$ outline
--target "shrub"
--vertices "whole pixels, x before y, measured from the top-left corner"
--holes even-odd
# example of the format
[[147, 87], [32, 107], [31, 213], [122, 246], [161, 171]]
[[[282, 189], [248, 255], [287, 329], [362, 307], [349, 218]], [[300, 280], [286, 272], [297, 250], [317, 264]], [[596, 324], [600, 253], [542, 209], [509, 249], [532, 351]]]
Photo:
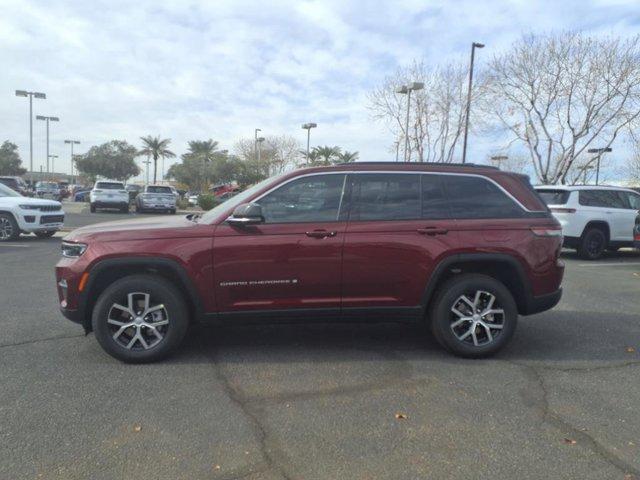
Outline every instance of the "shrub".
[[198, 197], [198, 203], [201, 208], [206, 211], [210, 210], [216, 206], [219, 202], [215, 196], [207, 194], [203, 194]]
[[185, 210], [188, 209], [189, 205], [189, 201], [183, 198], [179, 198], [176, 203], [177, 207], [181, 210]]

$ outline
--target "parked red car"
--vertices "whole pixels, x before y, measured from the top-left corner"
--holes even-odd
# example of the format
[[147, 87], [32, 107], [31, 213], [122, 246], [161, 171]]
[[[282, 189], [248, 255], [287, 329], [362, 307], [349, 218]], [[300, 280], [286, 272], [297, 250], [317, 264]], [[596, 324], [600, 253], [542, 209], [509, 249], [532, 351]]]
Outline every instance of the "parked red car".
[[93, 225], [75, 230], [64, 239], [56, 274], [61, 310], [65, 316], [91, 330], [107, 353], [127, 362], [155, 361], [167, 355], [180, 344], [190, 323], [338, 320], [347, 321], [428, 321], [437, 340], [455, 354], [467, 357], [485, 357], [503, 348], [515, 331], [518, 315], [528, 315], [552, 308], [559, 301], [564, 267], [559, 258], [562, 240], [561, 227], [524, 176], [485, 166], [407, 163], [357, 163], [328, 167], [303, 169], [265, 180], [202, 215], [129, 220]]

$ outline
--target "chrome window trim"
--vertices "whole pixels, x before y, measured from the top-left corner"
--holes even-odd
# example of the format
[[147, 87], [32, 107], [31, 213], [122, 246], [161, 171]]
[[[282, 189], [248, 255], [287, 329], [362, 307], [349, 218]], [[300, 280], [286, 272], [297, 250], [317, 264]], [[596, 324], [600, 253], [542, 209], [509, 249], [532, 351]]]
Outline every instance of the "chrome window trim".
[[[503, 193], [518, 205], [524, 211], [530, 213], [546, 213], [546, 210], [531, 210], [527, 208], [517, 199], [512, 195], [503, 187], [493, 179], [483, 175], [470, 173], [438, 172], [404, 171], [370, 170], [352, 170], [348, 171], [315, 172], [292, 177], [284, 182], [280, 183], [257, 197], [250, 202], [257, 202], [267, 195], [290, 182], [301, 178], [320, 175], [328, 175], [332, 174], [349, 175], [374, 174], [400, 174], [431, 175], [442, 175], [473, 177], [480, 178], [490, 182], [500, 189]], [[343, 193], [344, 196], [344, 188]]]

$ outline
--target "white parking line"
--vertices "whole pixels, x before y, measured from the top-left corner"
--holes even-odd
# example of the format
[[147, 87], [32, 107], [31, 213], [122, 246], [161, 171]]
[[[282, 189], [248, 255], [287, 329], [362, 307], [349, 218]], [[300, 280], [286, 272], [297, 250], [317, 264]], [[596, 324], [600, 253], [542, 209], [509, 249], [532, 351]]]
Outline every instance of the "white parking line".
[[618, 262], [614, 263], [595, 263], [579, 264], [578, 266], [596, 267], [601, 266], [633, 266], [640, 265], [640, 262], [619, 263]]
[[14, 244], [10, 244], [0, 243], [0, 246], [9, 247], [27, 248], [29, 248], [30, 245]]

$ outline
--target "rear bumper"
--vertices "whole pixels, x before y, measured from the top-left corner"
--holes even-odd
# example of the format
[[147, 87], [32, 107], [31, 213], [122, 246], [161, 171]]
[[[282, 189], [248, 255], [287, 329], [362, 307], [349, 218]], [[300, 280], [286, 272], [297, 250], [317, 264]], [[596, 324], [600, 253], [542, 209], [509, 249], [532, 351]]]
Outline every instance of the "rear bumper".
[[107, 200], [97, 200], [92, 202], [91, 202], [95, 207], [100, 208], [113, 208], [128, 207], [129, 204], [128, 201], [118, 200], [109, 201]]
[[562, 296], [562, 288], [559, 289], [551, 293], [538, 296], [533, 296], [529, 297], [525, 310], [520, 312], [523, 315], [530, 315], [542, 312], [553, 308], [558, 304]]

